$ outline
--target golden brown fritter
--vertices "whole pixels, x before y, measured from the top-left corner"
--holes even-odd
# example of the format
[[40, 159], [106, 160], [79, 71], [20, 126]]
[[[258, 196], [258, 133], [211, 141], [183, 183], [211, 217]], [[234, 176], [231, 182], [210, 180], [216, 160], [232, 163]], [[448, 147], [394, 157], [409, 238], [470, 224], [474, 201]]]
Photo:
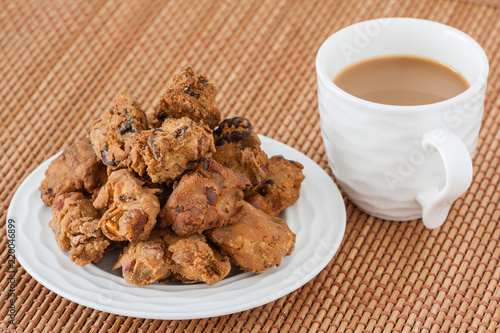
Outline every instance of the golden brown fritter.
[[98, 209], [106, 210], [100, 221], [100, 226], [105, 236], [114, 241], [123, 241], [148, 240], [151, 231], [155, 225], [157, 216], [160, 210], [160, 205], [157, 195], [161, 190], [157, 188], [152, 188], [145, 186], [143, 181], [135, 177], [133, 173], [125, 169], [121, 169], [111, 173], [106, 184], [100, 189], [94, 201], [94, 206]]
[[51, 206], [56, 196], [63, 193], [77, 191], [81, 191], [90, 194], [100, 185], [106, 181], [106, 168], [95, 154], [91, 146], [89, 138], [85, 138], [71, 145], [62, 152], [62, 154], [52, 161], [45, 173], [45, 179], [43, 180], [39, 189], [43, 200], [46, 205]]
[[245, 200], [249, 202], [256, 207], [271, 215], [276, 216], [283, 210], [291, 205], [299, 199], [301, 184], [304, 179], [302, 171], [303, 167], [299, 162], [287, 160], [281, 155], [277, 155], [270, 158], [267, 163], [267, 176], [265, 180], [255, 188], [245, 193]]
[[86, 199], [82, 193], [74, 192], [69, 192], [58, 195], [54, 201], [52, 208], [53, 219], [48, 224], [54, 230], [57, 243], [62, 250], [69, 250], [70, 260], [79, 265], [85, 265], [91, 262], [99, 262], [106, 253], [111, 243], [102, 233], [99, 227], [100, 212], [94, 208], [90, 199]]
[[188, 117], [198, 123], [203, 122], [213, 129], [220, 123], [221, 116], [215, 101], [216, 89], [215, 85], [202, 75], [196, 76], [194, 72], [190, 67], [186, 67], [180, 74], [174, 76], [172, 82], [168, 84], [165, 95], [159, 102], [155, 115], [160, 123], [169, 118], [177, 118]]
[[142, 286], [149, 284], [161, 279], [169, 278], [174, 272], [174, 263], [171, 258], [171, 254], [168, 250], [168, 246], [165, 242], [161, 231], [154, 230], [151, 234], [149, 240], [138, 241], [130, 243], [123, 249], [113, 269], [122, 268], [122, 275], [127, 282], [135, 285]]
[[150, 129], [154, 129], [160, 127], [161, 127], [161, 122], [156, 118], [155, 114], [155, 110], [149, 109], [148, 109], [144, 111], [144, 112], [146, 116], [147, 122]]
[[261, 143], [257, 135], [252, 129], [252, 125], [248, 119], [239, 117], [229, 119], [225, 119], [214, 132], [216, 151], [212, 156], [216, 161], [236, 172], [246, 175], [252, 184], [254, 187], [266, 178], [266, 165], [268, 157], [264, 151], [260, 147]]
[[214, 243], [221, 249], [223, 253], [228, 255], [232, 261], [245, 271], [250, 271], [256, 273], [261, 273], [275, 266], [279, 266], [284, 256], [292, 253], [295, 245], [295, 235], [286, 224], [283, 220], [277, 217], [273, 217], [245, 202], [244, 204], [243, 215], [238, 222], [215, 228], [206, 231], [207, 238]]
[[230, 272], [231, 266], [228, 256], [223, 256], [219, 251], [210, 247], [207, 243], [203, 235], [193, 235], [182, 237], [175, 235], [172, 231], [165, 229], [154, 229], [149, 240], [134, 242], [125, 247], [113, 269], [122, 268], [122, 274], [127, 282], [135, 285], [142, 286], [158, 281], [163, 282], [178, 280], [187, 283], [204, 282], [211, 285], [223, 279]]
[[243, 189], [250, 185], [246, 177], [222, 166], [213, 160], [207, 160], [194, 172], [184, 175], [174, 189], [162, 211], [161, 218], [166, 217], [166, 224], [171, 226], [174, 231], [180, 235], [199, 233], [211, 228], [233, 222], [238, 218], [241, 211], [244, 196]]
[[189, 118], [184, 117], [179, 119], [166, 119], [160, 128], [142, 132], [140, 138], [141, 153], [147, 167], [147, 173], [153, 182], [160, 183], [178, 178], [185, 170], [196, 167], [197, 161], [204, 157], [210, 156], [215, 150], [212, 132], [206, 125], [196, 123]]
[[206, 241], [205, 236], [197, 234], [180, 237], [172, 232], [167, 232], [163, 238], [169, 246], [168, 249], [171, 254], [171, 258], [175, 264], [174, 270], [176, 274], [175, 278], [179, 279], [184, 283], [204, 282], [210, 285], [212, 285], [221, 280], [228, 275], [231, 269], [231, 265], [228, 257], [223, 255], [217, 250], [209, 246]]
[[138, 102], [134, 100], [125, 93], [121, 93], [104, 114], [92, 124], [89, 134], [92, 145], [96, 155], [112, 170], [119, 168], [127, 168], [135, 171], [142, 176], [145, 169], [145, 164], [140, 154], [140, 147], [137, 145], [139, 133], [144, 130], [148, 129], [147, 119]]

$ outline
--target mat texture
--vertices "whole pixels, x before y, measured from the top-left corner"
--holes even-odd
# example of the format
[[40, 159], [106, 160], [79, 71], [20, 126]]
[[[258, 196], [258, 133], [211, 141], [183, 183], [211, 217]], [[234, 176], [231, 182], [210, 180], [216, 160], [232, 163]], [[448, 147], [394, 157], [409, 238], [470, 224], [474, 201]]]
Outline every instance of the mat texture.
[[[448, 1], [429, 0], [401, 1], [389, 0], [345, 1], [228, 1], [193, 0], [173, 1], [121, 1], [115, 0], [69, 1], [0, 1], [0, 224], [2, 231], [0, 246], [0, 331], [41, 332], [384, 332], [500, 332], [500, 112], [500, 6], [498, 0]], [[258, 132], [284, 142], [309, 156], [331, 175], [320, 134], [316, 89], [315, 54], [322, 42], [338, 29], [362, 20], [393, 16], [405, 16], [429, 19], [451, 25], [468, 33], [484, 47], [491, 63], [483, 122], [474, 163], [474, 178], [471, 188], [456, 201], [445, 224], [436, 230], [426, 230], [420, 220], [400, 223], [376, 219], [360, 211], [346, 197], [347, 231], [338, 253], [323, 271], [301, 288], [269, 304], [233, 315], [193, 320], [171, 321], [151, 320], [114, 315], [82, 306], [61, 297], [39, 284], [17, 262], [10, 268], [6, 223], [7, 208], [18, 186], [35, 167], [74, 140], [84, 136], [93, 120], [120, 91], [127, 91], [138, 99], [145, 108], [153, 108], [171, 76], [189, 64], [218, 84], [218, 103], [224, 117], [239, 115], [249, 117]], [[9, 303], [15, 303], [16, 325], [9, 324]], [[10, 295], [11, 276], [15, 277], [15, 295]]]

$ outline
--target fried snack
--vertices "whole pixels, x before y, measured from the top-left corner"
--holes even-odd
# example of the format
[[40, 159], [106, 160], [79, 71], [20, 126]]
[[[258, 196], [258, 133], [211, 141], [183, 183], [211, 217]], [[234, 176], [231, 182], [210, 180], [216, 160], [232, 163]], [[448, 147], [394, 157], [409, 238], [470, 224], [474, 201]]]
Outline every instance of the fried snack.
[[155, 115], [156, 111], [151, 109], [148, 109], [144, 111], [144, 112], [146, 116], [147, 122], [150, 129], [153, 129], [161, 127], [161, 122], [157, 119]]
[[140, 147], [137, 145], [139, 133], [144, 130], [148, 129], [147, 119], [138, 102], [134, 100], [125, 93], [121, 93], [121, 95], [117, 98], [103, 115], [93, 123], [89, 133], [90, 139], [94, 150], [97, 156], [112, 170], [120, 168], [127, 168], [135, 171], [141, 176], [144, 174], [145, 164], [140, 154]]
[[115, 241], [123, 241], [148, 240], [151, 231], [155, 225], [157, 216], [160, 210], [160, 205], [157, 195], [161, 190], [158, 188], [152, 188], [145, 186], [143, 181], [135, 177], [133, 173], [125, 169], [121, 169], [111, 173], [106, 184], [100, 189], [93, 203], [95, 208], [106, 210], [100, 220], [99, 226], [106, 237]]
[[188, 117], [198, 123], [203, 122], [213, 129], [219, 124], [221, 117], [220, 112], [217, 107], [215, 100], [216, 89], [215, 85], [202, 75], [196, 76], [194, 72], [190, 67], [185, 67], [181, 73], [173, 77], [173, 82], [169, 83], [164, 97], [159, 101], [155, 116], [161, 122], [168, 118], [177, 118]]
[[115, 269], [122, 267], [122, 274], [126, 282], [139, 286], [150, 284], [158, 280], [169, 278], [174, 272], [174, 263], [171, 258], [171, 254], [168, 250], [168, 246], [165, 242], [161, 231], [154, 230], [148, 240], [139, 241], [131, 243], [124, 247], [117, 261], [113, 267]]
[[46, 205], [51, 206], [56, 196], [63, 193], [78, 191], [82, 191], [91, 194], [100, 185], [106, 181], [106, 171], [105, 167], [97, 157], [92, 149], [89, 138], [85, 138], [71, 145], [62, 152], [62, 154], [52, 161], [45, 173], [45, 178], [42, 182], [39, 188], [43, 201]]
[[210, 156], [215, 150], [212, 132], [206, 125], [195, 123], [192, 119], [184, 117], [179, 119], [166, 119], [160, 128], [142, 132], [140, 136], [139, 144], [142, 148], [141, 153], [147, 167], [147, 173], [153, 182], [160, 183], [178, 178], [185, 170], [196, 167], [197, 161], [206, 156]]
[[279, 266], [284, 256], [292, 253], [295, 245], [295, 235], [289, 228], [283, 220], [277, 217], [273, 217], [245, 202], [244, 204], [243, 215], [238, 222], [205, 231], [205, 233], [208, 239], [213, 242], [220, 248], [222, 252], [230, 257], [231, 261], [238, 265], [243, 270], [257, 273], [261, 273], [275, 266]]
[[205, 236], [198, 234], [180, 237], [172, 232], [167, 232], [164, 237], [165, 242], [169, 245], [168, 249], [171, 254], [171, 258], [175, 264], [174, 270], [176, 274], [174, 277], [180, 280], [184, 283], [204, 282], [210, 285], [212, 285], [221, 280], [228, 275], [231, 269], [231, 264], [228, 257], [222, 254], [217, 250], [209, 246], [206, 241]]
[[184, 235], [203, 232], [204, 230], [234, 222], [240, 215], [244, 198], [243, 189], [251, 184], [246, 177], [222, 166], [213, 160], [207, 160], [194, 172], [184, 175], [174, 189], [162, 211], [161, 218], [166, 218], [166, 223], [179, 235]]
[[113, 268], [122, 268], [122, 275], [128, 283], [141, 286], [157, 282], [180, 281], [184, 283], [202, 282], [212, 285], [227, 276], [231, 269], [231, 261], [246, 271], [261, 273], [281, 263], [285, 255], [291, 254], [295, 246], [295, 235], [277, 215], [297, 200], [304, 177], [301, 164], [276, 156], [269, 159], [262, 149], [260, 140], [248, 119], [237, 117], [222, 121], [215, 101], [216, 86], [203, 75], [196, 75], [189, 66], [173, 78], [156, 110], [143, 111], [139, 103], [123, 92], [91, 127], [87, 138], [72, 145], [51, 163], [39, 189], [45, 203], [52, 206], [53, 218], [49, 224], [61, 249], [69, 251], [70, 259], [79, 265], [97, 262], [113, 248], [119, 247], [123, 250]]
[[213, 159], [232, 170], [243, 174], [247, 176], [253, 186], [257, 186], [262, 181], [266, 178], [266, 165], [268, 157], [264, 151], [260, 147], [261, 143], [257, 135], [252, 129], [252, 125], [248, 119], [239, 117], [229, 119], [225, 119], [214, 132], [216, 151], [212, 156]]
[[228, 256], [223, 256], [220, 252], [207, 245], [204, 235], [193, 235], [182, 237], [175, 235], [172, 231], [165, 229], [154, 229], [149, 240], [134, 242], [125, 247], [113, 269], [122, 268], [122, 274], [127, 282], [135, 285], [142, 286], [158, 281], [163, 282], [178, 280], [187, 283], [204, 282], [211, 285], [223, 279], [230, 272], [231, 266]]
[[299, 162], [287, 160], [281, 155], [270, 157], [267, 162], [267, 176], [265, 180], [255, 188], [245, 192], [245, 200], [258, 208], [271, 215], [276, 216], [283, 210], [291, 205], [299, 199], [301, 184], [304, 179], [302, 171], [303, 167]]
[[69, 250], [70, 260], [79, 265], [85, 265], [91, 262], [99, 262], [106, 253], [111, 243], [102, 233], [99, 227], [100, 214], [93, 206], [91, 200], [85, 198], [83, 194], [78, 192], [69, 192], [58, 195], [54, 201], [52, 208], [53, 219], [48, 224], [54, 230], [57, 243], [62, 250]]

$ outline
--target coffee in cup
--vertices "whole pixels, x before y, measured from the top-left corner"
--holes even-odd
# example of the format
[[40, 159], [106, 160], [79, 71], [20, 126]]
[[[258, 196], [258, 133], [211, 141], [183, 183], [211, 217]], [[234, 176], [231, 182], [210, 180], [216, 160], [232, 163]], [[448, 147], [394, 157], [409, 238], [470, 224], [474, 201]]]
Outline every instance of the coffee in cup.
[[383, 104], [404, 106], [430, 104], [440, 102], [456, 96], [468, 89], [470, 85], [467, 81], [459, 72], [445, 64], [421, 57], [401, 55], [394, 55], [372, 58], [355, 63], [345, 68], [336, 75], [333, 81], [338, 87], [352, 95], [368, 101]]

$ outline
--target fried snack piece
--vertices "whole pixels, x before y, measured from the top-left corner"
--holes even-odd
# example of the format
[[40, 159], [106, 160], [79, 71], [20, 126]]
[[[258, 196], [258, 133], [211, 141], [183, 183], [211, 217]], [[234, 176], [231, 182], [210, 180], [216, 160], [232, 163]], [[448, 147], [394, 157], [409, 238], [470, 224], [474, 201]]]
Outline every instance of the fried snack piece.
[[160, 121], [156, 118], [155, 114], [155, 110], [149, 109], [148, 109], [144, 111], [144, 112], [146, 116], [147, 122], [150, 129], [154, 129], [160, 127], [161, 125]]
[[43, 201], [46, 205], [51, 206], [56, 196], [62, 193], [77, 191], [83, 191], [90, 194], [100, 185], [106, 181], [106, 168], [95, 154], [91, 146], [89, 138], [85, 138], [72, 144], [62, 152], [62, 154], [52, 161], [45, 173], [45, 178], [42, 182], [39, 188]]
[[247, 176], [254, 187], [266, 178], [266, 165], [268, 157], [266, 153], [260, 147], [261, 143], [257, 135], [252, 129], [252, 125], [248, 119], [240, 117], [225, 119], [214, 132], [216, 151], [211, 157], [224, 166]]
[[171, 258], [175, 264], [174, 270], [176, 274], [176, 278], [180, 279], [184, 283], [204, 282], [210, 285], [212, 285], [221, 280], [228, 275], [231, 269], [231, 264], [229, 258], [207, 244], [205, 236], [199, 234], [195, 234], [181, 237], [171, 232], [167, 232], [163, 238], [169, 246], [168, 249], [171, 254]]
[[162, 211], [161, 218], [166, 217], [166, 224], [171, 226], [178, 235], [184, 235], [196, 233], [201, 233], [205, 230], [235, 221], [240, 215], [244, 199], [243, 189], [250, 185], [246, 177], [222, 166], [213, 160], [207, 160], [194, 172], [184, 175], [174, 189]]
[[76, 192], [69, 192], [58, 195], [54, 201], [52, 208], [53, 219], [48, 224], [54, 230], [57, 243], [62, 250], [69, 250], [70, 260], [79, 265], [85, 265], [91, 262], [99, 262], [106, 253], [112, 243], [102, 234], [99, 225], [100, 213], [94, 208], [90, 199], [86, 199], [82, 193]]
[[164, 232], [160, 230], [154, 230], [151, 234], [149, 240], [138, 241], [131, 243], [124, 247], [117, 261], [113, 267], [115, 269], [122, 267], [122, 274], [124, 278], [128, 283], [140, 286], [150, 284], [158, 280], [169, 278], [174, 272], [174, 263], [171, 258], [171, 254], [168, 250], [168, 246], [163, 239]]
[[125, 247], [113, 269], [121, 267], [123, 276], [127, 282], [135, 285], [142, 286], [158, 281], [165, 282], [176, 280], [180, 280], [184, 283], [204, 282], [211, 285], [223, 279], [230, 272], [231, 266], [228, 256], [224, 256], [217, 250], [211, 248], [207, 243], [203, 235], [193, 235], [182, 237], [176, 235], [168, 229], [154, 229], [149, 240], [134, 242]]
[[267, 163], [267, 176], [265, 180], [255, 188], [245, 192], [245, 200], [249, 202], [254, 206], [262, 210], [271, 215], [276, 216], [283, 210], [291, 205], [299, 199], [301, 184], [305, 177], [302, 172], [303, 166], [299, 162], [287, 160], [281, 155], [277, 155], [270, 158]]
[[138, 102], [134, 100], [127, 94], [122, 93], [119, 97], [112, 102], [112, 104], [104, 114], [93, 123], [89, 133], [93, 148], [97, 156], [112, 170], [119, 168], [127, 168], [135, 171], [142, 176], [145, 169], [145, 164], [140, 154], [140, 148], [137, 144], [139, 133], [144, 130], [148, 129], [147, 119]]
[[185, 117], [178, 119], [166, 119], [160, 128], [142, 132], [140, 136], [141, 153], [147, 167], [147, 173], [153, 182], [158, 183], [162, 183], [166, 181], [175, 179], [188, 169], [196, 167], [197, 161], [206, 156], [210, 156], [215, 150], [212, 132], [206, 125], [196, 123], [190, 118]]
[[220, 123], [221, 116], [215, 101], [216, 89], [215, 85], [202, 75], [196, 76], [194, 72], [190, 67], [185, 67], [181, 73], [173, 77], [173, 82], [169, 83], [164, 97], [159, 101], [155, 116], [161, 122], [168, 118], [177, 118], [188, 117], [198, 123], [202, 121], [213, 129]]
[[105, 236], [114, 241], [123, 241], [148, 240], [151, 231], [155, 225], [157, 216], [160, 210], [160, 205], [157, 195], [161, 190], [158, 188], [152, 188], [144, 186], [144, 182], [135, 177], [133, 173], [125, 169], [121, 169], [115, 171], [110, 174], [107, 182], [99, 191], [93, 203], [95, 208], [100, 209], [107, 209], [101, 218], [99, 224]]
[[245, 271], [250, 271], [256, 273], [261, 273], [275, 266], [279, 266], [284, 256], [292, 253], [295, 245], [295, 235], [289, 228], [283, 220], [277, 217], [273, 217], [245, 202], [243, 215], [238, 222], [220, 227], [207, 230], [205, 233], [208, 239], [216, 244], [220, 248], [223, 253], [228, 255], [232, 261]]

